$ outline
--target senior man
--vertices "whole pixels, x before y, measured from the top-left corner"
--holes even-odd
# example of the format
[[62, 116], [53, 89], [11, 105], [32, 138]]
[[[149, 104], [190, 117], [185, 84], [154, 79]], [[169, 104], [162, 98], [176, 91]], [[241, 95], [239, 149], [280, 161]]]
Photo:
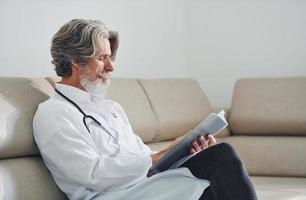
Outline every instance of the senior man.
[[118, 34], [107, 30], [103, 22], [92, 20], [74, 19], [62, 26], [52, 39], [51, 52], [56, 73], [61, 77], [61, 81], [55, 84], [55, 94], [48, 100], [40, 104], [35, 114], [33, 122], [34, 136], [45, 164], [50, 171], [57, 185], [71, 199], [81, 200], [88, 199], [103, 200], [193, 200], [201, 199], [210, 200], [255, 200], [256, 196], [251, 182], [241, 160], [231, 146], [227, 144], [216, 144], [215, 138], [211, 135], [206, 140], [202, 135], [190, 145], [190, 153], [197, 154], [176, 169], [167, 170], [148, 177], [148, 173], [153, 164], [184, 137], [177, 138], [167, 149], [157, 153], [152, 152], [133, 131], [122, 107], [116, 102], [104, 98], [110, 83], [109, 76], [114, 69], [113, 63], [118, 45]]

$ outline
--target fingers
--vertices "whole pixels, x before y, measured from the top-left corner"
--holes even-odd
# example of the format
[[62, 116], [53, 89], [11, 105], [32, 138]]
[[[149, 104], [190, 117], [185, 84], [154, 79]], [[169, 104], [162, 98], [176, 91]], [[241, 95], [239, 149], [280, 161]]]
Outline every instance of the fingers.
[[192, 143], [193, 148], [197, 151], [195, 152], [198, 152], [202, 150], [201, 146], [200, 146], [196, 140], [195, 139]]
[[196, 153], [196, 150], [193, 148], [191, 148], [190, 153], [192, 154]]
[[214, 136], [210, 135], [207, 136], [207, 139], [205, 139], [204, 135], [200, 135], [197, 139], [192, 142], [192, 146], [190, 150], [190, 154], [191, 153], [193, 154], [201, 151], [208, 148], [208, 147], [212, 146], [216, 144], [216, 140], [215, 140]]
[[206, 149], [208, 146], [208, 142], [210, 141], [206, 140], [205, 139], [203, 135], [200, 135], [198, 138], [199, 141], [202, 148], [202, 149]]
[[192, 153], [194, 153], [199, 152], [207, 148], [208, 146], [208, 142], [210, 141], [206, 140], [205, 139], [203, 135], [200, 135], [197, 139], [192, 142], [192, 147], [190, 151]]
[[210, 135], [208, 135], [208, 146], [211, 146], [216, 144], [216, 138], [215, 140], [214, 136]]

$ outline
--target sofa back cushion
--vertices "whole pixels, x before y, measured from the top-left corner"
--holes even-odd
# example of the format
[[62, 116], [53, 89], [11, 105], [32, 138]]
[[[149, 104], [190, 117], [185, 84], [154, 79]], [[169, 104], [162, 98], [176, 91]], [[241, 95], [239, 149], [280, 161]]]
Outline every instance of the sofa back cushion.
[[[112, 83], [107, 95], [108, 98], [119, 102], [125, 110], [135, 132], [147, 143], [155, 141], [170, 140], [192, 129], [205, 117], [212, 111], [209, 102], [198, 84], [194, 80], [188, 79], [141, 80], [122, 78], [113, 78]], [[0, 78], [0, 107], [1, 111], [0, 116], [0, 158], [40, 155], [35, 144], [32, 132], [32, 120], [38, 104], [50, 97], [54, 92], [52, 87], [44, 78], [15, 78]], [[53, 78], [55, 82], [59, 78]]]
[[0, 153], [0, 158], [14, 157], [21, 156], [38, 155], [38, 150], [33, 140], [32, 127], [32, 119], [39, 103], [47, 99], [52, 92], [52, 87], [43, 79], [21, 78], [0, 78]]
[[107, 98], [115, 101], [121, 104], [126, 113], [131, 124], [134, 132], [141, 137], [143, 141], [147, 143], [152, 141], [153, 138], [157, 131], [157, 121], [153, 113], [149, 102], [141, 86], [136, 79], [118, 78], [112, 78], [111, 81], [111, 85], [109, 90], [107, 93]]
[[[106, 98], [113, 100], [119, 103], [123, 108], [126, 113], [131, 124], [134, 132], [139, 136], [140, 136], [145, 143], [153, 142], [152, 140], [157, 131], [157, 121], [152, 111], [150, 103], [145, 94], [142, 87], [136, 79], [122, 78], [111, 78], [111, 84], [109, 90], [107, 91]], [[52, 77], [52, 82], [58, 82], [60, 79], [57, 77]]]
[[207, 98], [200, 87], [197, 82], [191, 79], [154, 79], [150, 80], [139, 80], [139, 82], [143, 88], [151, 104], [154, 113], [157, 119], [158, 127], [158, 131], [157, 131], [153, 141], [160, 141], [173, 139], [186, 132], [191, 130], [209, 114], [213, 111], [212, 110]]
[[235, 86], [229, 120], [230, 127], [233, 134], [246, 135], [306, 135], [306, 77], [302, 78], [295, 78], [268, 78], [246, 79], [242, 79], [237, 82]]

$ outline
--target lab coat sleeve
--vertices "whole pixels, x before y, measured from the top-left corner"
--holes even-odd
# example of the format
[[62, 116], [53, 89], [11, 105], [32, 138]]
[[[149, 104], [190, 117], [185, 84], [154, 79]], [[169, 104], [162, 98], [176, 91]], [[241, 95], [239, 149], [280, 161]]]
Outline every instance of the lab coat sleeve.
[[44, 159], [53, 166], [53, 170], [57, 170], [69, 181], [74, 182], [97, 191], [101, 191], [114, 187], [118, 187], [136, 183], [138, 180], [146, 177], [148, 171], [152, 164], [151, 158], [149, 154], [145, 154], [141, 156], [124, 156], [108, 157], [99, 152], [95, 146], [89, 134], [82, 126], [82, 116], [75, 111], [66, 107], [48, 109], [40, 106], [37, 111], [33, 122], [34, 134], [37, 144]]
[[138, 145], [142, 151], [151, 155], [158, 152], [155, 151], [152, 151], [150, 147], [145, 144], [144, 143], [140, 137], [136, 134], [135, 135], [137, 142]]

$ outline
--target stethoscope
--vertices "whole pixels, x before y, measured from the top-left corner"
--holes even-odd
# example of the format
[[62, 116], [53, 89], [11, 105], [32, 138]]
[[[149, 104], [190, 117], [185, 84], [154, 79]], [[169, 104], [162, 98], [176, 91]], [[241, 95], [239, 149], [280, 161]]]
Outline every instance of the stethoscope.
[[92, 120], [103, 129], [105, 130], [108, 135], [112, 137], [117, 147], [114, 153], [111, 154], [111, 157], [113, 157], [117, 156], [120, 151], [121, 148], [119, 143], [118, 141], [113, 134], [111, 134], [109, 130], [108, 130], [104, 127], [103, 127], [101, 123], [92, 116], [91, 115], [87, 115], [77, 104], [66, 96], [61, 92], [58, 89], [54, 88], [55, 92], [57, 93], [66, 100], [70, 103], [75, 107], [77, 108], [80, 113], [82, 113], [83, 117], [83, 123], [90, 135], [90, 131], [88, 126], [86, 122], [87, 119], [91, 119]]

